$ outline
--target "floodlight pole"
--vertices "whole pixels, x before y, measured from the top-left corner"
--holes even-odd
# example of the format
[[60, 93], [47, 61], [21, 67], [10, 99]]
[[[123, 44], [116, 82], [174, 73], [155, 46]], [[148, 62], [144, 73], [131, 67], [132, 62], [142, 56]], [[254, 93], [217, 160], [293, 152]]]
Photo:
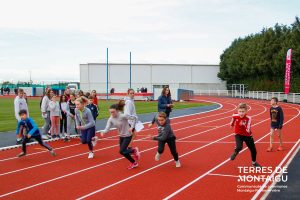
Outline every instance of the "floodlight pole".
[[108, 49], [107, 47], [107, 51], [106, 54], [107, 52], [106, 59], [106, 100], [108, 100], [108, 93], [109, 95], [108, 90], [108, 73], [109, 75], [108, 70]]
[[129, 88], [132, 88], [132, 71], [131, 58], [131, 51], [130, 54], [130, 83]]

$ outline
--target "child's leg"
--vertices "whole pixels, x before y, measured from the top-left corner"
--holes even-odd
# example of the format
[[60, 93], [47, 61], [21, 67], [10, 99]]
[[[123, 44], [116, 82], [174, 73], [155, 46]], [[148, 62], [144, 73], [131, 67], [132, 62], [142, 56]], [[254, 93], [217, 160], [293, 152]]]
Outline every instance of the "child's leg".
[[56, 116], [55, 119], [56, 130], [56, 134], [59, 135], [59, 125], [60, 117], [58, 116]]
[[236, 159], [235, 158], [242, 149], [243, 147], [243, 136], [236, 134], [235, 137], [236, 144], [234, 152], [231, 156], [230, 159], [232, 160]]
[[51, 118], [51, 127], [50, 131], [52, 136], [54, 135], [54, 130], [55, 132], [54, 128], [55, 130], [55, 118], [53, 115]]
[[281, 148], [283, 144], [282, 139], [282, 129], [278, 129], [278, 134], [280, 145]]
[[67, 133], [67, 116], [65, 115], [63, 116], [63, 120], [64, 124], [63, 122], [64, 126], [64, 132]]
[[171, 154], [172, 154], [175, 161], [178, 161], [178, 154], [176, 148], [176, 144], [175, 140], [176, 142], [175, 138], [173, 139], [171, 139], [167, 140], [167, 143], [171, 152]]
[[63, 116], [61, 120], [60, 118], [60, 132], [62, 135], [63, 132], [64, 120]]
[[254, 141], [252, 135], [251, 137], [247, 137], [247, 139], [245, 136], [245, 142], [251, 153], [252, 161], [254, 164], [256, 161], [256, 157], [257, 153]]
[[270, 148], [271, 150], [273, 146], [274, 136], [274, 132], [275, 132], [274, 128], [271, 128], [270, 133]]
[[81, 142], [82, 144], [86, 144], [87, 142], [87, 131], [85, 130], [81, 130], [81, 137], [80, 135]]
[[163, 141], [158, 141], [158, 148], [157, 152], [160, 154], [162, 154], [164, 151], [165, 143], [167, 142]]
[[26, 155], [26, 145], [29, 141], [30, 139], [27, 138], [27, 136], [23, 136], [22, 146], [22, 150]]
[[235, 136], [236, 144], [235, 151], [236, 155], [242, 150], [243, 146], [243, 138], [241, 137], [244, 137], [237, 134]]
[[53, 147], [51, 147], [47, 144], [43, 142], [41, 135], [36, 135], [38, 136], [32, 136], [32, 138], [34, 138], [40, 145], [44, 147], [50, 151], [54, 150], [51, 148]]
[[86, 137], [87, 141], [86, 141], [88, 145], [90, 151], [92, 152], [93, 150], [92, 140], [95, 135], [95, 127], [92, 127], [86, 130]]
[[135, 140], [136, 136], [136, 132], [134, 131], [133, 130], [131, 142], [130, 143], [128, 147], [128, 148], [132, 148], [133, 142]]
[[120, 145], [120, 149], [119, 153], [122, 155], [132, 163], [135, 163], [135, 161], [131, 156], [130, 154], [134, 152], [133, 151], [132, 149], [128, 149], [128, 145], [130, 144], [132, 137], [132, 136], [128, 137], [120, 137], [119, 143]]

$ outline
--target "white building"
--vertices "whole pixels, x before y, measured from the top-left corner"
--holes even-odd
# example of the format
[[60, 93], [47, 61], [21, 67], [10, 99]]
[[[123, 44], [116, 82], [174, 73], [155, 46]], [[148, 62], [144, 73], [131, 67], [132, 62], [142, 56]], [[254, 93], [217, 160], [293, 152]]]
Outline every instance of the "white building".
[[[205, 65], [183, 64], [132, 64], [132, 88], [136, 90], [142, 87], [147, 87], [148, 92], [152, 92], [153, 88], [157, 88], [163, 85], [168, 85], [172, 88], [190, 89], [196, 91], [202, 89], [226, 89], [226, 83], [220, 80], [217, 75], [220, 70], [219, 65]], [[94, 89], [99, 93], [106, 93], [107, 76], [106, 63], [89, 63], [80, 65], [80, 88], [85, 91], [90, 91]], [[115, 92], [125, 92], [130, 86], [130, 68], [129, 64], [124, 64], [110, 63], [108, 66], [108, 89], [115, 88]]]

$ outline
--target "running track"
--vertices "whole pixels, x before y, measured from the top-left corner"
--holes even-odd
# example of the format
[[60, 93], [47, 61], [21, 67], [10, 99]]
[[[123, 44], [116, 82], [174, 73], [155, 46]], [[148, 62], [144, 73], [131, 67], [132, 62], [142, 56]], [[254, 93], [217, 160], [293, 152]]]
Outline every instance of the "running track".
[[[61, 141], [50, 142], [50, 145], [56, 149], [57, 156], [53, 157], [37, 145], [28, 146], [28, 156], [19, 159], [15, 157], [21, 149], [13, 149], [0, 152], [0, 199], [7, 199], [131, 199], [241, 199], [260, 199], [263, 195], [267, 195], [264, 190], [249, 192], [237, 192], [237, 186], [241, 185], [238, 181], [238, 166], [251, 166], [250, 152], [245, 148], [233, 162], [228, 159], [234, 148], [234, 138], [228, 125], [237, 104], [242, 101], [249, 104], [249, 114], [252, 118], [252, 130], [258, 153], [257, 160], [262, 166], [285, 166], [299, 149], [300, 135], [296, 128], [296, 124], [300, 124], [300, 106], [291, 104], [281, 104], [285, 114], [285, 122], [283, 133], [285, 151], [268, 153], [266, 151], [269, 139], [269, 102], [265, 101], [204, 97], [195, 97], [199, 101], [204, 100], [216, 102], [222, 105], [220, 109], [205, 113], [182, 117], [171, 120], [173, 129], [177, 137], [177, 146], [183, 168], [176, 168], [167, 146], [159, 162], [154, 160], [157, 144], [149, 138], [157, 132], [155, 128], [149, 129], [147, 128], [140, 132], [135, 145], [139, 147], [142, 152], [142, 157], [138, 168], [131, 170], [125, 169], [130, 163], [118, 154], [118, 139], [117, 132], [113, 131], [104, 138], [99, 141], [95, 149], [95, 159], [87, 159], [87, 146], [79, 144], [79, 139], [74, 139], [68, 143]], [[262, 181], [254, 184], [268, 186], [272, 183]]]

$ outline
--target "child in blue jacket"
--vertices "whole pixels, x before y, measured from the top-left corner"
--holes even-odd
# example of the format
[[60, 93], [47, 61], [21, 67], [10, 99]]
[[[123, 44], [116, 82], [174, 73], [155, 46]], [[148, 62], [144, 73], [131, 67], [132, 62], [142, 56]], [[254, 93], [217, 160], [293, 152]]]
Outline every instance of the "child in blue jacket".
[[19, 113], [19, 115], [21, 119], [18, 123], [17, 129], [16, 132], [17, 135], [20, 134], [20, 130], [21, 132], [23, 131], [22, 151], [19, 155], [18, 153], [18, 157], [21, 157], [26, 155], [26, 144], [31, 140], [29, 139], [34, 138], [39, 144], [47, 149], [48, 149], [52, 156], [56, 156], [56, 155], [52, 148], [47, 144], [43, 142], [40, 132], [37, 126], [33, 120], [33, 119], [28, 117], [27, 114], [27, 110], [20, 110]]

